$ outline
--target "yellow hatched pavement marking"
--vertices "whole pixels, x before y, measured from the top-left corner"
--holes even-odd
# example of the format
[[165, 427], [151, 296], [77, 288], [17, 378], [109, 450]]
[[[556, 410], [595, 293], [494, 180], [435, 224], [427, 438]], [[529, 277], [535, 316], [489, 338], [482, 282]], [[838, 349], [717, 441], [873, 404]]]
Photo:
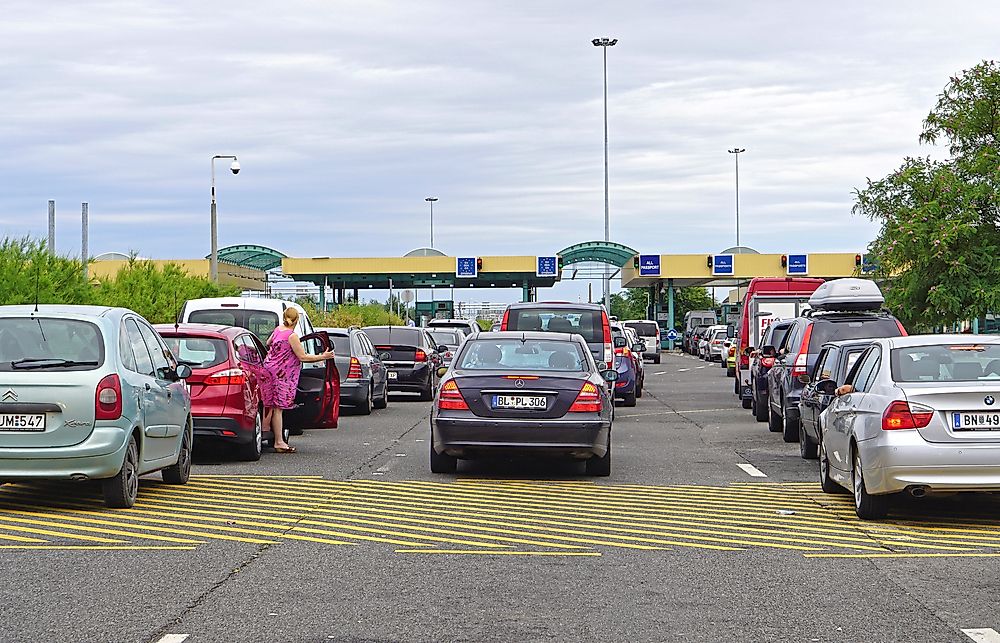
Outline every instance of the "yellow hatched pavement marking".
[[450, 550], [446, 549], [430, 550], [412, 550], [396, 549], [395, 553], [438, 554], [481, 555], [541, 556], [570, 556], [601, 557], [602, 553], [594, 551], [574, 551], [570, 552], [564, 551], [502, 551], [488, 550], [484, 551], [466, 550]]
[[0, 545], [0, 550], [74, 550], [85, 550], [89, 551], [98, 550], [139, 551], [147, 551], [151, 550], [164, 551], [192, 551], [197, 548], [194, 546], [151, 546], [129, 545], [101, 545], [87, 546], [81, 545], [77, 546], [65, 545], [51, 544], [49, 545]]
[[[62, 523], [38, 520], [19, 519], [4, 516], [0, 518], [0, 529], [3, 529], [67, 539], [95, 542], [114, 544], [119, 544], [124, 541], [99, 537], [41, 528], [48, 526], [67, 528], [68, 526]], [[39, 527], [28, 527], [22, 526], [20, 524], [39, 525]], [[6, 522], [14, 522], [19, 524], [15, 525], [2, 524]]]

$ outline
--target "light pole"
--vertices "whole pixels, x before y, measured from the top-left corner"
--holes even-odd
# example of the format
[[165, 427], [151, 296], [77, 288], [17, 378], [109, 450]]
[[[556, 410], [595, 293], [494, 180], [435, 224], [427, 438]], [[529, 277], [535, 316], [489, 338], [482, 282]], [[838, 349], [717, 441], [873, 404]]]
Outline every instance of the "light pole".
[[[607, 79], [607, 49], [617, 44], [618, 39], [596, 38], [591, 41], [594, 46], [602, 48], [603, 56], [604, 127], [604, 171], [605, 241], [610, 242], [609, 205], [608, 134], [608, 102]], [[605, 264], [605, 276], [603, 282], [604, 305], [610, 312], [610, 278], [609, 267]]]
[[739, 167], [738, 160], [740, 154], [747, 150], [744, 148], [734, 147], [733, 149], [729, 149], [728, 152], [734, 155], [735, 159], [736, 210], [736, 246], [740, 247], [739, 222]]
[[424, 200], [430, 204], [430, 248], [434, 248], [433, 222], [433, 210], [434, 202], [440, 200], [436, 197], [428, 197]]
[[230, 169], [234, 175], [239, 173], [240, 169], [240, 165], [235, 155], [214, 155], [211, 160], [211, 246], [210, 269], [210, 280], [214, 283], [218, 283], [218, 245], [217, 222], [217, 211], [215, 185], [215, 175], [214, 164], [216, 159], [232, 159], [232, 163]]

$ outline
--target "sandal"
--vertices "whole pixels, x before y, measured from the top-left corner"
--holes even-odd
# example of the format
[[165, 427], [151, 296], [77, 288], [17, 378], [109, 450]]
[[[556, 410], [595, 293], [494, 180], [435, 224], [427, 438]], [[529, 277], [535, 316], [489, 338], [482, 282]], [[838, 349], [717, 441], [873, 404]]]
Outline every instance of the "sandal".
[[297, 453], [296, 447], [289, 446], [285, 447], [274, 447], [274, 451], [277, 453]]

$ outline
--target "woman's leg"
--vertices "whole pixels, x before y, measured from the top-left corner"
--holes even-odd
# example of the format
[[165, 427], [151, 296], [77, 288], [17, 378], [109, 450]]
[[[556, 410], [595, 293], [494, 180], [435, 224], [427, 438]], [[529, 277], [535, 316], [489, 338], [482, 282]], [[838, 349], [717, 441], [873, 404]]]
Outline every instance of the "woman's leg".
[[276, 448], [286, 448], [288, 445], [283, 436], [283, 409], [276, 407], [272, 409], [271, 416], [271, 425], [273, 433], [273, 446]]

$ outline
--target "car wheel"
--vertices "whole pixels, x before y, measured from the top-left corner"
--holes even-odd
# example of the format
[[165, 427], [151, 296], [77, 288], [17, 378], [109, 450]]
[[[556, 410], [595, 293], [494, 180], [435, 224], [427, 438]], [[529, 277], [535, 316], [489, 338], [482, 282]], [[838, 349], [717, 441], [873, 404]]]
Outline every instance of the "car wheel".
[[191, 439], [190, 422], [183, 432], [177, 462], [173, 465], [162, 470], [161, 476], [164, 483], [176, 485], [186, 484], [189, 480], [191, 468]]
[[366, 396], [362, 403], [357, 410], [360, 415], [371, 415], [373, 408], [374, 388], [371, 384], [367, 391]]
[[782, 429], [783, 441], [787, 443], [799, 442], [799, 436], [801, 432], [798, 418], [791, 418], [792, 414], [786, 409], [784, 415], [784, 419]]
[[610, 475], [611, 471], [612, 449], [611, 436], [611, 432], [609, 429], [606, 454], [602, 457], [593, 456], [585, 462], [585, 470], [587, 475], [591, 476], [606, 477]]
[[375, 409], [383, 409], [387, 408], [388, 404], [388, 385], [387, 380], [383, 386], [382, 390], [382, 394], [373, 404]]
[[820, 443], [818, 446], [819, 470], [820, 483], [822, 491], [828, 494], [842, 494], [846, 493], [846, 489], [833, 480], [829, 471], [829, 462], [827, 454], [821, 438]]
[[644, 382], [644, 376], [639, 382], [636, 388], [636, 398], [642, 398], [643, 394]]
[[799, 436], [800, 456], [804, 459], [817, 459], [818, 455], [818, 446], [801, 426], [799, 428]]
[[433, 377], [429, 375], [427, 383], [425, 388], [421, 391], [419, 399], [422, 401], [432, 401], [434, 397]]
[[661, 358], [659, 354], [656, 354], [653, 358], [653, 363], [656, 364], [660, 364], [661, 362]]
[[741, 390], [740, 385], [739, 378], [738, 376], [734, 382], [734, 393], [737, 397], [741, 395]]
[[734, 378], [736, 375], [736, 371], [735, 367], [728, 367], [727, 365], [727, 377]]
[[263, 446], [262, 411], [259, 409], [256, 415], [253, 429], [254, 433], [253, 438], [250, 443], [242, 446], [239, 456], [242, 461], [258, 461], [261, 457]]
[[139, 455], [138, 446], [134, 436], [130, 436], [125, 452], [123, 463], [119, 472], [113, 477], [103, 482], [102, 489], [106, 506], [112, 508], [131, 508], [136, 501], [139, 483]]
[[624, 395], [622, 405], [626, 407], [632, 407], [636, 406], [637, 395], [634, 386], [633, 391]]
[[888, 513], [889, 495], [869, 495], [866, 488], [860, 454], [855, 450], [853, 457], [853, 487], [856, 513], [859, 518], [866, 520], [874, 520], [884, 518]]
[[440, 473], [444, 474], [451, 473], [455, 473], [457, 469], [457, 458], [443, 453], [439, 454], [434, 450], [433, 430], [430, 441], [430, 468], [432, 473]]
[[767, 405], [756, 401], [756, 397], [755, 394], [752, 398], [754, 402], [754, 408], [752, 409], [757, 422], [767, 422], [769, 418], [768, 415], [768, 409]]
[[766, 408], [768, 413], [768, 431], [777, 433], [782, 431], [782, 419], [768, 404]]

